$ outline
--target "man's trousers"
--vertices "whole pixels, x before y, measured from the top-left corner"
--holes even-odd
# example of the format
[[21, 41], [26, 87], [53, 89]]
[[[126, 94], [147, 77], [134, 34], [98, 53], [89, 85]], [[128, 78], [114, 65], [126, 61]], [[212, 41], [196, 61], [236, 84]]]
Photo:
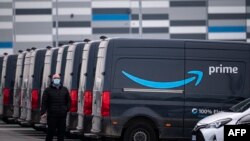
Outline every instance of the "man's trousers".
[[56, 135], [56, 130], [57, 132], [57, 140], [60, 141], [64, 141], [64, 137], [66, 128], [66, 117], [48, 117], [47, 120], [48, 128], [47, 132], [46, 141], [51, 141], [53, 140], [53, 136]]

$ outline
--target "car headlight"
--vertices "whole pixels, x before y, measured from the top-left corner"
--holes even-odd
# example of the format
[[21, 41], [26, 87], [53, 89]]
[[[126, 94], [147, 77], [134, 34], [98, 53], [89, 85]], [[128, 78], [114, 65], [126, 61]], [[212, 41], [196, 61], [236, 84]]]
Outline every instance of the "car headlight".
[[230, 118], [225, 118], [227, 119], [222, 119], [211, 123], [207, 125], [207, 128], [219, 128], [230, 122], [232, 119]]

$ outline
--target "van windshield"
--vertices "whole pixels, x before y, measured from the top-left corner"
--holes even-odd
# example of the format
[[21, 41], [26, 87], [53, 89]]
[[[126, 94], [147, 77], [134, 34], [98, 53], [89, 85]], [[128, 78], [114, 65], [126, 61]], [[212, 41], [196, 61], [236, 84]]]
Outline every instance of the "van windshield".
[[246, 99], [243, 101], [231, 107], [229, 110], [233, 112], [243, 112], [249, 108], [250, 108], [250, 98]]

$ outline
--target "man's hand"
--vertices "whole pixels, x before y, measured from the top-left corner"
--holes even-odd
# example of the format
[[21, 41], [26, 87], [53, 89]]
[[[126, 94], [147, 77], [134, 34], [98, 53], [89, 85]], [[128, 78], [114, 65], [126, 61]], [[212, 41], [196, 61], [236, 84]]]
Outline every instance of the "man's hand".
[[41, 118], [46, 118], [47, 116], [46, 112], [45, 114], [42, 115]]
[[47, 113], [46, 113], [42, 115], [40, 119], [40, 123], [42, 124], [46, 124], [47, 122]]

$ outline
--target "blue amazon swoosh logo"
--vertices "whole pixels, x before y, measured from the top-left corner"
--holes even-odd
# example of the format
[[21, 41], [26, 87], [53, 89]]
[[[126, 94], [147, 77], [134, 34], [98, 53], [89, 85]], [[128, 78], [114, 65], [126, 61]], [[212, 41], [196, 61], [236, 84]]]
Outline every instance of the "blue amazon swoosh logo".
[[124, 71], [122, 71], [123, 75], [124, 75], [131, 80], [143, 86], [152, 88], [165, 89], [175, 88], [183, 86], [188, 84], [196, 80], [195, 86], [198, 86], [200, 83], [203, 77], [203, 72], [198, 70], [192, 70], [187, 73], [190, 74], [196, 75], [189, 78], [182, 80], [170, 82], [159, 82], [147, 80], [143, 79], [128, 73]]

